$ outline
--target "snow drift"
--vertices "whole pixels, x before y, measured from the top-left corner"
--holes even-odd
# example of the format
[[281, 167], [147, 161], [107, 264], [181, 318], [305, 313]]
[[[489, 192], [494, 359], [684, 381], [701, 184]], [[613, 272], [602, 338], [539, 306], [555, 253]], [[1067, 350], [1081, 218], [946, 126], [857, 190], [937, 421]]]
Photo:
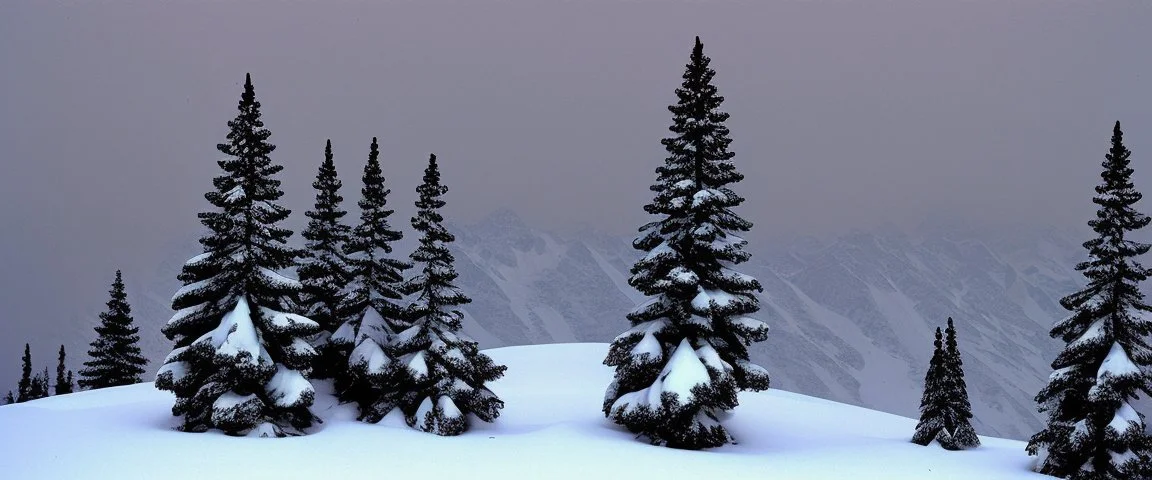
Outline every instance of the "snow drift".
[[509, 366], [506, 376], [491, 385], [508, 405], [494, 424], [474, 422], [472, 430], [459, 437], [440, 437], [410, 429], [396, 413], [373, 425], [355, 421], [355, 406], [334, 404], [326, 384], [318, 382], [315, 412], [325, 420], [307, 436], [287, 438], [236, 438], [217, 433], [184, 433], [173, 430], [180, 420], [170, 415], [173, 396], [145, 384], [78, 393], [0, 407], [0, 471], [6, 479], [65, 479], [321, 478], [374, 479], [393, 476], [393, 472], [429, 471], [431, 478], [503, 479], [508, 478], [718, 478], [831, 479], [850, 478], [920, 479], [1051, 479], [1028, 470], [1031, 463], [1022, 442], [984, 437], [980, 449], [948, 453], [934, 444], [924, 448], [909, 442], [915, 420], [779, 390], [741, 395], [740, 405], [727, 423], [738, 444], [707, 451], [684, 451], [648, 445], [602, 417], [602, 391], [612, 378], [612, 369], [602, 365], [606, 344], [555, 344], [487, 350], [494, 361]]

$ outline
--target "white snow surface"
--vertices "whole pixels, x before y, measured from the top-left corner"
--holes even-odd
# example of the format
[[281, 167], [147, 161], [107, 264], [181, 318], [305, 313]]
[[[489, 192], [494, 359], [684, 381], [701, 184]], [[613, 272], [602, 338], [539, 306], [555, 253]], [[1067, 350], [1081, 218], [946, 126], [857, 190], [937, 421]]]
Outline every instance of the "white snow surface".
[[224, 316], [217, 328], [200, 338], [196, 342], [209, 341], [216, 350], [217, 354], [235, 357], [245, 352], [249, 353], [248, 362], [254, 365], [261, 361], [270, 361], [270, 357], [263, 347], [257, 331], [251, 319], [251, 311], [246, 299], [240, 296], [234, 309]]
[[1135, 364], [1131, 360], [1119, 342], [1114, 342], [1108, 354], [1102, 363], [1097, 376], [1098, 380], [1107, 374], [1116, 377], [1136, 376], [1141, 374], [1142, 370]]
[[263, 317], [269, 321], [273, 326], [283, 329], [293, 329], [301, 327], [305, 327], [318, 328], [318, 324], [310, 319], [298, 314], [281, 312], [264, 307], [260, 307], [260, 311]]
[[349, 364], [354, 364], [363, 362], [366, 366], [367, 372], [373, 374], [378, 374], [383, 373], [391, 360], [383, 350], [378, 343], [369, 338], [365, 338], [359, 342], [350, 354]]
[[711, 380], [704, 365], [687, 339], [682, 339], [658, 378], [663, 382], [655, 400], [649, 402], [654, 405], [659, 405], [659, 393], [666, 392], [677, 394], [682, 404], [690, 402], [693, 397], [692, 389], [698, 385], [702, 384], [707, 386], [711, 384]]
[[698, 312], [708, 312], [711, 308], [711, 302], [715, 302], [719, 308], [726, 307], [737, 300], [732, 294], [722, 290], [706, 289], [700, 288], [697, 295], [691, 302], [693, 308]]
[[307, 392], [314, 392], [314, 388], [309, 381], [299, 371], [277, 364], [277, 370], [265, 388], [270, 397], [280, 407], [290, 407], [296, 404]]
[[739, 443], [707, 451], [687, 451], [651, 446], [605, 419], [600, 409], [604, 387], [612, 380], [612, 369], [601, 364], [607, 350], [607, 344], [556, 344], [486, 350], [495, 361], [509, 366], [506, 376], [491, 385], [507, 405], [494, 424], [472, 421], [472, 430], [458, 437], [441, 437], [409, 428], [393, 415], [376, 425], [356, 422], [354, 405], [336, 405], [327, 382], [317, 382], [316, 413], [326, 421], [306, 436], [282, 438], [229, 437], [219, 432], [185, 433], [173, 430], [179, 420], [171, 415], [172, 395], [145, 384], [82, 392], [0, 407], [0, 469], [9, 480], [74, 478], [130, 480], [137, 479], [308, 479], [319, 478], [380, 479], [381, 451], [404, 462], [388, 462], [389, 475], [410, 477], [431, 469], [437, 478], [499, 479], [518, 478], [580, 479], [595, 478], [734, 478], [817, 479], [867, 478], [902, 479], [1051, 479], [1028, 470], [1031, 463], [1022, 442], [982, 436], [982, 447], [957, 453], [910, 443], [916, 420], [778, 390], [741, 394], [740, 405], [724, 423]]

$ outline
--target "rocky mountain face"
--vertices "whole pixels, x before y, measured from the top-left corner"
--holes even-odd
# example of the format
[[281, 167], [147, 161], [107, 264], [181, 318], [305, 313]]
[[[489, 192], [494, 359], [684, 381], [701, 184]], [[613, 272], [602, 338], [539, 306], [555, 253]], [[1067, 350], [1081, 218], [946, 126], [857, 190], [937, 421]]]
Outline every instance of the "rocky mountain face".
[[[753, 347], [753, 359], [771, 371], [773, 387], [917, 418], [922, 381], [931, 352], [933, 330], [950, 316], [956, 321], [978, 433], [1024, 440], [1041, 426], [1033, 398], [1045, 381], [1060, 343], [1046, 336], [1052, 323], [1065, 315], [1058, 299], [1080, 287], [1081, 278], [1072, 268], [1084, 256], [1080, 243], [1088, 238], [1086, 231], [1054, 229], [987, 234], [972, 229], [936, 226], [905, 234], [892, 227], [825, 238], [749, 236], [752, 259], [739, 270], [759, 279], [764, 288], [760, 318], [771, 326], [770, 339]], [[475, 300], [466, 309], [465, 330], [484, 347], [563, 342], [608, 342], [628, 327], [624, 314], [643, 298], [627, 284], [629, 268], [638, 255], [628, 239], [588, 231], [562, 236], [528, 227], [511, 211], [501, 211], [474, 225], [456, 226], [455, 252], [461, 287]], [[146, 355], [158, 362], [171, 348], [158, 330], [170, 316], [169, 298], [179, 285], [175, 277], [184, 259], [198, 252], [196, 243], [190, 241], [174, 259], [139, 279], [153, 279], [129, 288]], [[69, 352], [84, 352], [91, 331], [80, 328]]]

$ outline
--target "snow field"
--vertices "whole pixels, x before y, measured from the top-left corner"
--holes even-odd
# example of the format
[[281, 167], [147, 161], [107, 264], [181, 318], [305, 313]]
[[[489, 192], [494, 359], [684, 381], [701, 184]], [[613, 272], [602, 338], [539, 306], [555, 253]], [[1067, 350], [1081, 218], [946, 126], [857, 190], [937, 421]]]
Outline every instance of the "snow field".
[[982, 437], [983, 447], [951, 453], [936, 446], [922, 447], [909, 443], [915, 420], [778, 390], [740, 395], [741, 405], [725, 423], [739, 444], [706, 451], [688, 451], [650, 446], [604, 418], [600, 406], [613, 370], [601, 364], [607, 350], [606, 344], [553, 344], [486, 350], [495, 361], [509, 366], [506, 376], [491, 385], [507, 406], [494, 424], [473, 421], [473, 429], [459, 437], [440, 437], [408, 428], [396, 411], [376, 425], [358, 422], [352, 405], [335, 405], [328, 384], [316, 381], [316, 413], [326, 421], [307, 436], [284, 438], [232, 438], [217, 432], [198, 434], [174, 431], [179, 420], [169, 414], [173, 397], [146, 384], [59, 396], [0, 408], [0, 470], [9, 479], [161, 479], [226, 478], [263, 479], [318, 478], [379, 479], [401, 472], [430, 471], [433, 478], [506, 479], [512, 478], [585, 479], [649, 478], [900, 479], [1050, 479], [1030, 471], [1023, 442]]

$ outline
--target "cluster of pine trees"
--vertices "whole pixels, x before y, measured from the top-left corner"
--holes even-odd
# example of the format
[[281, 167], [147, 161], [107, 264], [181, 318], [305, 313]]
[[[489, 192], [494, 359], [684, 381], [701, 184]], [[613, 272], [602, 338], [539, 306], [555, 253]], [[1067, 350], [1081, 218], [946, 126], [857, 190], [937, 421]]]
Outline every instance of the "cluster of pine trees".
[[[1132, 239], [1132, 233], [1152, 223], [1152, 219], [1133, 208], [1142, 197], [1131, 181], [1130, 151], [1124, 144], [1120, 122], [1116, 122], [1094, 201], [1098, 208], [1095, 218], [1087, 223], [1097, 235], [1083, 244], [1089, 259], [1076, 265], [1087, 281], [1086, 287], [1061, 299], [1061, 305], [1071, 313], [1052, 328], [1049, 335], [1067, 343], [1052, 364], [1053, 370], [1047, 385], [1035, 396], [1041, 413], [1047, 414], [1046, 426], [1029, 440], [1026, 451], [1036, 458], [1034, 470], [1043, 474], [1075, 480], [1116, 480], [1152, 477], [1152, 437], [1146, 431], [1145, 415], [1132, 407], [1140, 392], [1152, 396], [1152, 346], [1148, 343], [1152, 328], [1152, 307], [1145, 303], [1139, 284], [1152, 273], [1138, 261], [1152, 246]], [[970, 424], [971, 410], [963, 378], [962, 363], [956, 343], [954, 326], [950, 317], [944, 344], [937, 328], [934, 352], [925, 381], [920, 420], [912, 441], [925, 446], [934, 440], [946, 449], [964, 449], [980, 445]]]
[[[56, 395], [71, 393], [76, 390], [77, 382], [80, 388], [95, 389], [140, 383], [147, 361], [142, 355], [138, 344], [139, 340], [138, 329], [134, 324], [121, 273], [118, 269], [111, 289], [106, 311], [99, 315], [101, 323], [95, 329], [97, 336], [90, 345], [89, 360], [83, 363], [78, 382], [74, 378], [73, 371], [66, 369], [66, 353], [63, 344], [59, 348], [55, 383], [52, 387]], [[30, 346], [26, 344], [22, 362], [22, 376], [15, 394], [11, 391], [5, 396], [6, 403], [19, 403], [49, 396], [49, 379], [47, 367], [41, 374], [31, 376], [31, 359]]]
[[65, 350], [62, 344], [59, 349], [55, 383], [53, 386], [47, 366], [41, 372], [33, 375], [30, 345], [26, 343], [22, 358], [21, 375], [16, 391], [8, 391], [3, 399], [6, 404], [20, 403], [50, 396], [53, 390], [56, 395], [71, 393], [75, 388], [72, 371], [65, 369]]
[[[412, 427], [440, 435], [455, 435], [467, 430], [469, 415], [485, 421], [495, 420], [504, 404], [485, 385], [501, 376], [506, 367], [497, 365], [461, 333], [463, 314], [458, 308], [471, 300], [455, 286], [454, 259], [447, 246], [455, 239], [443, 226], [444, 187], [435, 155], [429, 157], [411, 225], [419, 237], [419, 247], [405, 260], [394, 257], [392, 244], [404, 236], [390, 225], [391, 214], [377, 139], [373, 138], [362, 178], [359, 223], [347, 226], [331, 144], [329, 140], [315, 181], [316, 201], [303, 234], [307, 247], [301, 251], [286, 244], [292, 232], [279, 225], [291, 212], [276, 203], [283, 193], [275, 176], [283, 168], [271, 161], [272, 146], [249, 75], [226, 141], [216, 147], [228, 157], [218, 162], [223, 171], [205, 197], [215, 208], [198, 216], [209, 233], [200, 240], [205, 252], [186, 262], [179, 277], [185, 283], [173, 298], [174, 315], [162, 330], [176, 344], [158, 372], [156, 386], [177, 395], [172, 414], [183, 417], [182, 429], [195, 433], [217, 428], [231, 435], [281, 436], [302, 434], [317, 420], [309, 409], [316, 395], [310, 379], [332, 378], [340, 401], [357, 403], [362, 421], [375, 422], [397, 408]], [[295, 269], [298, 280], [281, 274]]]
[[[1095, 218], [1088, 223], [1097, 236], [1083, 244], [1089, 259], [1076, 266], [1088, 282], [1084, 288], [1061, 299], [1061, 305], [1071, 313], [1052, 328], [1049, 335], [1067, 343], [1052, 364], [1054, 370], [1047, 385], [1035, 396], [1041, 413], [1047, 413], [1047, 424], [1027, 442], [1027, 453], [1036, 457], [1035, 472], [1075, 480], [1116, 480], [1152, 477], [1152, 437], [1146, 431], [1145, 415], [1132, 407], [1140, 392], [1152, 396], [1152, 375], [1147, 370], [1152, 363], [1152, 346], [1148, 343], [1152, 328], [1152, 307], [1145, 303], [1139, 284], [1152, 273], [1136, 259], [1152, 250], [1152, 245], [1132, 240], [1132, 233], [1152, 223], [1152, 219], [1133, 208], [1142, 197], [1131, 181], [1130, 152], [1124, 144], [1120, 122], [1116, 122], [1094, 201], [1098, 208]], [[912, 441], [925, 446], [934, 440], [946, 449], [964, 449], [980, 445], [970, 423], [971, 414], [953, 322], [949, 317], [945, 342], [937, 328], [934, 353], [925, 380], [920, 419]]]
[[[317, 420], [309, 410], [315, 395], [310, 379], [332, 379], [339, 400], [357, 404], [362, 421], [375, 422], [398, 409], [412, 427], [442, 436], [467, 431], [469, 415], [489, 423], [498, 416], [504, 403], [486, 386], [505, 372], [460, 332], [467, 296], [457, 286], [449, 234], [441, 217], [445, 192], [435, 155], [430, 155], [410, 223], [420, 242], [407, 259], [396, 258], [392, 245], [405, 235], [393, 226], [377, 139], [373, 137], [361, 179], [358, 222], [348, 225], [330, 140], [313, 184], [316, 194], [300, 251], [286, 243], [292, 232], [280, 226], [291, 212], [276, 203], [282, 195], [269, 139], [249, 75], [226, 141], [216, 147], [228, 157], [218, 162], [222, 171], [205, 197], [215, 208], [198, 216], [209, 233], [200, 240], [205, 252], [187, 261], [178, 277], [185, 284], [173, 297], [174, 314], [162, 331], [176, 345], [157, 373], [156, 386], [177, 395], [172, 414], [182, 417], [184, 431], [221, 430], [230, 435], [284, 436], [304, 433]], [[613, 341], [604, 363], [616, 371], [602, 404], [605, 416], [654, 444], [691, 449], [716, 447], [734, 440], [721, 423], [737, 405], [737, 392], [769, 389], [769, 372], [749, 360], [749, 345], [767, 339], [768, 327], [757, 319], [759, 281], [734, 269], [750, 258], [741, 235], [753, 225], [732, 211], [745, 200], [731, 189], [744, 178], [734, 167], [722, 97], [712, 82], [715, 74], [698, 36], [674, 104], [664, 164], [656, 169], [653, 199], [643, 209], [655, 219], [641, 227], [633, 246], [644, 254], [632, 267], [629, 284], [650, 298], [626, 315], [631, 327]], [[1129, 237], [1152, 221], [1133, 207], [1142, 198], [1131, 182], [1130, 154], [1117, 121], [1094, 202], [1100, 207], [1090, 225], [1098, 237], [1084, 243], [1090, 259], [1076, 266], [1089, 284], [1060, 302], [1072, 314], [1055, 325], [1049, 334], [1066, 342], [1047, 386], [1035, 397], [1049, 422], [1026, 446], [1040, 473], [1078, 480], [1145, 478], [1152, 476], [1152, 437], [1145, 433], [1144, 415], [1131, 406], [1139, 391], [1151, 395], [1152, 318], [1138, 286], [1151, 273], [1135, 259], [1152, 248]], [[913, 442], [956, 450], [978, 447], [954, 322], [948, 317], [946, 330], [937, 329]], [[79, 383], [92, 389], [138, 382], [144, 367], [119, 271]], [[30, 351], [26, 344], [22, 380], [10, 403], [48, 395], [48, 371], [32, 377]], [[73, 389], [61, 346], [55, 393]], [[294, 269], [298, 280], [283, 275]]]

